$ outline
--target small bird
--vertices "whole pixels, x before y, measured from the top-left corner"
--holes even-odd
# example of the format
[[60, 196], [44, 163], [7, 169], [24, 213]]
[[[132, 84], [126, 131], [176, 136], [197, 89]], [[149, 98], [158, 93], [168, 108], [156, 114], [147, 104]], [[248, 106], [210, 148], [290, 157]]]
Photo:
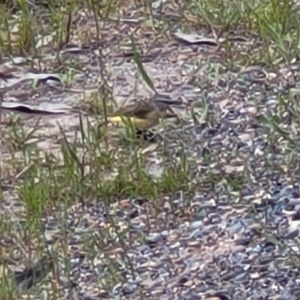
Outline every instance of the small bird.
[[[112, 114], [107, 117], [107, 121], [111, 123], [124, 124], [124, 120], [129, 119], [134, 126], [139, 130], [146, 130], [151, 128], [155, 126], [159, 123], [160, 119], [172, 118], [176, 118], [178, 117], [172, 109], [170, 105], [178, 105], [182, 102], [172, 100], [169, 96], [159, 94], [153, 95], [153, 97], [146, 101], [145, 100], [132, 103], [122, 107]], [[103, 122], [100, 126], [104, 124]]]

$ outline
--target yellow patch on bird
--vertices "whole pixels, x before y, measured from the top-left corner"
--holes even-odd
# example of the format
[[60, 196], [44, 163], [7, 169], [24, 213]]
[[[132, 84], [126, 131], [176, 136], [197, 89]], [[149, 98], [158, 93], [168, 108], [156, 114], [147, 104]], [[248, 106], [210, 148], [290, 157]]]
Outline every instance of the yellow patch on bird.
[[113, 123], [124, 125], [129, 125], [130, 123], [137, 126], [141, 124], [143, 124], [147, 121], [144, 119], [142, 119], [134, 117], [116, 116], [111, 116], [107, 118], [109, 119], [108, 120]]

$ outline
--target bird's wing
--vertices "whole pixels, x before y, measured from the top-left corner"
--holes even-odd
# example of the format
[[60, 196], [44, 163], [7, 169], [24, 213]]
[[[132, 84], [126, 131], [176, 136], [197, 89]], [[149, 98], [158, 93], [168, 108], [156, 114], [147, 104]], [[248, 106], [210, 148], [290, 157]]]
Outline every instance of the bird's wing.
[[125, 106], [121, 108], [111, 115], [112, 116], [117, 116], [121, 115], [129, 117], [146, 118], [147, 114], [154, 110], [153, 106], [149, 103], [145, 101], [140, 101]]

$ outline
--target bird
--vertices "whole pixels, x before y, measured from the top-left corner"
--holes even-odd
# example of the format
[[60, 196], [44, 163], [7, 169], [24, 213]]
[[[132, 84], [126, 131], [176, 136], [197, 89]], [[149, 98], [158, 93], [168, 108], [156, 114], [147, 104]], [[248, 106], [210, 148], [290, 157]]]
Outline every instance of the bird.
[[[181, 102], [173, 100], [168, 95], [155, 94], [153, 97], [147, 100], [142, 100], [131, 103], [120, 108], [106, 118], [108, 123], [120, 124], [124, 126], [124, 122], [126, 125], [126, 119], [129, 119], [132, 124], [139, 130], [146, 130], [151, 128], [157, 125], [161, 119], [174, 118], [178, 117], [172, 109], [171, 106], [181, 104]], [[105, 122], [99, 125], [103, 126], [105, 124]]]

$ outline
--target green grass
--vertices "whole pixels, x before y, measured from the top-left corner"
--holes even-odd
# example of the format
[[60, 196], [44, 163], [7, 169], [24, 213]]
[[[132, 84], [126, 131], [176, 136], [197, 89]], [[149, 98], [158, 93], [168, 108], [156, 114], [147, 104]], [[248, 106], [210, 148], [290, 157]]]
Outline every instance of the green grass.
[[[44, 138], [37, 131], [38, 123], [28, 126], [14, 118], [10, 126], [0, 125], [0, 139], [4, 154], [0, 167], [0, 202], [18, 199], [21, 212], [13, 213], [21, 220], [17, 227], [9, 216], [0, 222], [0, 240], [7, 244], [0, 252], [1, 267], [6, 271], [1, 272], [0, 299], [22, 299], [33, 288], [23, 273], [7, 271], [12, 260], [27, 267], [26, 272], [37, 278], [33, 281], [48, 283], [55, 299], [61, 299], [54, 279], [60, 276], [56, 269], [59, 264], [57, 253], [64, 253], [67, 265], [68, 245], [72, 231], [66, 224], [70, 208], [75, 205], [86, 207], [94, 203], [103, 203], [107, 210], [127, 199], [141, 199], [154, 204], [154, 209], [148, 214], [157, 214], [163, 209], [162, 202], [177, 218], [178, 210], [184, 215], [189, 209], [189, 201], [178, 208], [174, 201], [176, 194], [180, 193], [189, 199], [195, 195], [224, 190], [232, 195], [232, 205], [238, 204], [245, 186], [250, 185], [259, 172], [250, 158], [241, 158], [239, 167], [228, 169], [229, 161], [241, 155], [237, 146], [232, 146], [231, 152], [221, 153], [211, 150], [200, 159], [202, 154], [192, 155], [186, 145], [191, 144], [197, 149], [197, 144], [189, 134], [178, 128], [177, 149], [173, 149], [168, 142], [162, 142], [154, 152], [151, 145], [145, 141], [137, 140], [132, 132], [118, 137], [112, 143], [107, 133], [99, 135], [98, 128], [91, 123], [85, 126], [85, 115], [78, 119], [74, 142], [68, 138], [64, 128], [61, 124], [58, 135], [51, 140], [58, 145], [56, 155], [41, 149], [32, 140]], [[124, 41], [131, 51], [138, 70], [149, 89], [155, 90], [155, 85], [143, 66], [142, 47], [151, 50], [151, 43], [157, 43], [161, 47], [169, 32], [179, 29], [188, 34], [195, 32], [215, 37], [220, 43], [218, 48], [214, 48], [203, 59], [207, 61], [207, 75], [197, 76], [201, 62], [194, 60], [193, 86], [204, 89], [199, 94], [200, 111], [195, 104], [190, 116], [192, 128], [204, 124], [203, 134], [209, 129], [215, 127], [219, 120], [212, 109], [213, 105], [207, 99], [208, 91], [218, 87], [219, 80], [226, 79], [226, 72], [231, 72], [232, 77], [239, 78], [252, 66], [262, 65], [270, 76], [277, 75], [286, 67], [292, 75], [284, 75], [275, 85], [270, 77], [266, 79], [258, 95], [254, 94], [249, 101], [257, 107], [259, 112], [252, 116], [261, 127], [261, 133], [266, 142], [263, 156], [265, 172], [285, 173], [287, 182], [294, 183], [299, 177], [296, 165], [299, 161], [299, 101], [295, 82], [299, 81], [299, 74], [290, 67], [299, 57], [299, 7], [287, 0], [241, 1], [190, 0], [181, 2], [171, 13], [164, 13], [161, 8], [153, 9], [148, 2], [142, 3], [144, 20], [139, 23], [141, 30], [131, 31], [127, 28], [120, 32], [120, 45]], [[61, 73], [64, 85], [72, 85], [74, 70], [83, 70], [79, 62], [62, 60], [60, 51], [66, 43], [82, 42], [92, 44], [107, 38], [105, 26], [113, 19], [116, 24], [121, 24], [123, 3], [119, 1], [67, 1], [61, 10], [54, 2], [47, 7], [33, 7], [24, 0], [18, 0], [18, 8], [13, 16], [8, 10], [0, 9], [0, 51], [3, 59], [21, 55], [31, 59], [29, 63], [44, 71], [44, 56], [49, 52], [56, 55], [50, 66], [51, 71]], [[84, 111], [98, 119], [104, 119], [116, 106], [108, 77], [103, 67], [109, 43], [102, 48], [97, 46], [90, 52], [96, 55], [99, 91], [81, 102]], [[108, 215], [109, 223], [106, 230], [99, 230], [96, 235], [88, 234], [82, 236], [85, 252], [92, 257], [98, 255], [115, 238], [125, 252], [130, 246], [130, 233], [118, 225], [113, 216]], [[44, 227], [54, 213], [62, 224], [54, 245], [47, 245]], [[113, 258], [106, 256], [109, 277], [100, 279], [108, 291], [120, 281]], [[90, 26], [71, 17], [71, 12], [81, 8], [89, 9], [94, 20], [94, 27]], [[258, 98], [269, 89], [277, 90], [274, 108], [263, 107], [263, 99]], [[261, 234], [279, 243], [273, 232], [264, 226], [264, 220], [259, 220]], [[52, 42], [39, 48], [35, 39], [40, 36], [52, 37]], [[148, 170], [159, 161], [158, 177], [152, 176]], [[150, 27], [154, 37], [147, 39], [140, 34], [142, 30], [149, 32]], [[248, 92], [254, 86], [238, 78]], [[126, 257], [124, 264], [134, 273], [130, 258]], [[66, 266], [64, 276], [69, 277], [71, 272]], [[245, 207], [252, 207], [251, 203], [244, 203]], [[140, 241], [146, 239], [141, 232]], [[205, 146], [199, 142], [199, 148]]]

